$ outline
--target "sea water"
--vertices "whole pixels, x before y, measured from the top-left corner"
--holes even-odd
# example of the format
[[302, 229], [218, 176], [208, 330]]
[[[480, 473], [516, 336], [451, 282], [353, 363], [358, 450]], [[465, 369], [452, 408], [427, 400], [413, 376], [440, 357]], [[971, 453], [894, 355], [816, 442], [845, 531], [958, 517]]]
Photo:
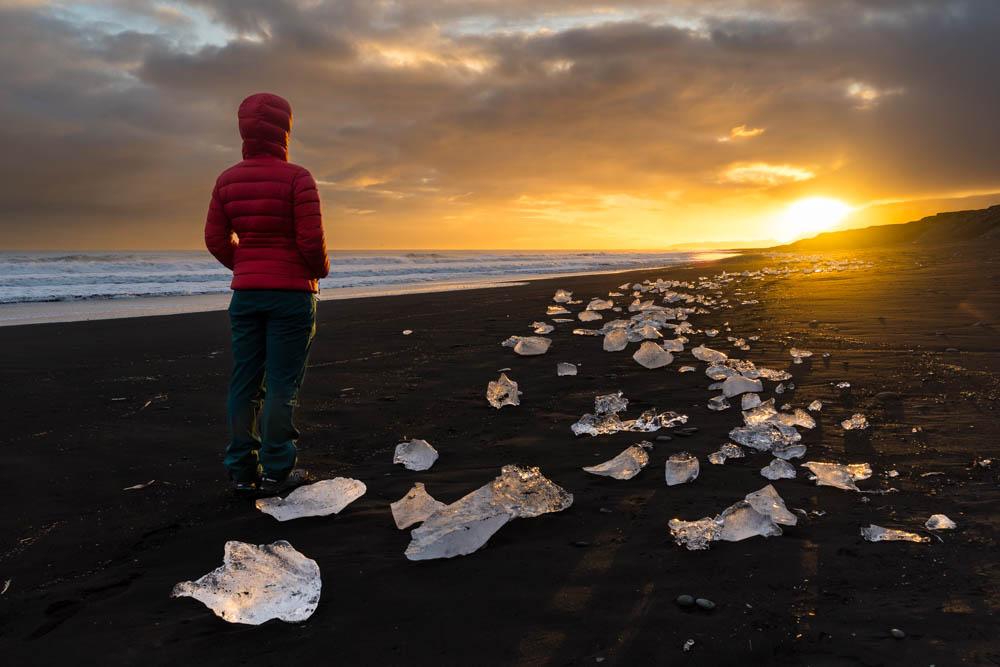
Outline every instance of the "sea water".
[[[232, 274], [205, 251], [0, 251], [0, 324], [21, 323], [23, 312], [31, 313], [30, 321], [86, 319], [223, 308]], [[708, 252], [574, 251], [547, 251], [396, 250], [390, 251], [330, 251], [330, 276], [320, 281], [322, 299], [499, 286], [524, 278], [608, 272], [675, 265], [719, 257], [725, 254]], [[33, 305], [29, 308], [11, 308], [12, 304]], [[171, 297], [152, 301], [151, 297]], [[75, 313], [85, 317], [66, 317]]]

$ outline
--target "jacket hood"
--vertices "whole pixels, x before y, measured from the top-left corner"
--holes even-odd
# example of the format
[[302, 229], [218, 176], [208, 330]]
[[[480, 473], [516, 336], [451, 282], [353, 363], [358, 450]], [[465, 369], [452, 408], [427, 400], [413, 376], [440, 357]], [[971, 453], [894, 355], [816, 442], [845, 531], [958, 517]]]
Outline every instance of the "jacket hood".
[[244, 159], [269, 156], [288, 161], [288, 146], [292, 120], [292, 112], [290, 104], [279, 96], [267, 93], [259, 93], [247, 97], [239, 106], [238, 117], [240, 134], [243, 141], [242, 154]]

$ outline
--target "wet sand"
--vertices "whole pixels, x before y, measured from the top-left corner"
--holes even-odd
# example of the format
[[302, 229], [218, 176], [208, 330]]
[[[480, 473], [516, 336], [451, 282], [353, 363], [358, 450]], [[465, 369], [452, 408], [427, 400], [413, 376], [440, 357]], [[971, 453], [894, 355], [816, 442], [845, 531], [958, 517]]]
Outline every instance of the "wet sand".
[[[373, 664], [529, 664], [533, 665], [748, 664], [830, 665], [993, 664], [1000, 660], [995, 618], [1000, 582], [998, 549], [1000, 348], [1000, 265], [994, 245], [871, 251], [850, 255], [876, 263], [873, 269], [751, 282], [742, 291], [760, 303], [690, 318], [697, 328], [731, 326], [733, 336], [761, 336], [748, 353], [725, 348], [724, 333], [707, 345], [795, 375], [796, 390], [777, 399], [802, 408], [816, 398], [825, 402], [817, 430], [802, 430], [808, 460], [870, 463], [875, 473], [861, 488], [899, 488], [898, 494], [864, 495], [813, 485], [805, 476], [773, 483], [788, 506], [809, 513], [780, 537], [714, 544], [709, 551], [689, 552], [671, 542], [666, 522], [713, 515], [769, 482], [758, 474], [771, 457], [758, 453], [714, 467], [705, 459], [741, 421], [736, 407], [719, 414], [706, 409], [708, 378], [687, 351], [664, 370], [644, 370], [626, 353], [604, 353], [599, 338], [571, 335], [572, 324], [559, 324], [547, 355], [521, 358], [498, 343], [544, 317], [556, 287], [571, 289], [579, 299], [601, 296], [627, 280], [680, 279], [776, 265], [776, 260], [749, 256], [693, 268], [545, 280], [508, 288], [325, 302], [299, 412], [301, 464], [322, 476], [350, 476], [366, 482], [369, 492], [337, 516], [280, 523], [229, 495], [220, 461], [225, 442], [224, 403], [230, 365], [225, 312], [0, 328], [0, 349], [5, 350], [0, 581], [11, 580], [0, 600], [0, 650], [7, 664]], [[393, 525], [388, 506], [420, 480], [437, 499], [450, 502], [494, 478], [505, 463], [533, 465], [576, 497], [564, 512], [510, 522], [475, 555], [411, 563], [402, 556], [410, 536]], [[195, 600], [169, 598], [172, 586], [218, 567], [226, 540], [267, 543], [283, 538], [321, 566], [324, 593], [316, 614], [299, 626], [273, 621], [259, 627], [228, 625]], [[575, 438], [568, 427], [593, 407], [593, 396], [620, 390], [630, 399], [629, 418], [650, 407], [687, 413], [696, 434], [656, 444], [649, 467], [628, 482], [588, 475], [580, 467], [610, 459], [643, 434]], [[931, 513], [947, 513], [960, 527], [925, 544], [864, 542], [858, 528], [870, 523], [919, 531]], [[416, 473], [391, 464], [394, 445], [408, 438], [426, 438], [442, 455], [431, 471]], [[664, 460], [682, 448], [698, 455], [703, 468], [696, 482], [668, 488], [663, 481]], [[505, 366], [524, 392], [521, 406], [493, 410], [484, 399], [485, 387]], [[719, 606], [712, 612], [682, 609], [673, 602], [681, 593], [710, 598]], [[838, 423], [855, 412], [865, 413], [873, 427], [849, 438]], [[787, 350], [792, 345], [815, 352], [811, 363], [792, 365]], [[558, 361], [581, 364], [578, 377], [556, 377]], [[123, 492], [122, 488], [153, 480], [148, 488]], [[853, 384], [843, 397], [832, 383]]]

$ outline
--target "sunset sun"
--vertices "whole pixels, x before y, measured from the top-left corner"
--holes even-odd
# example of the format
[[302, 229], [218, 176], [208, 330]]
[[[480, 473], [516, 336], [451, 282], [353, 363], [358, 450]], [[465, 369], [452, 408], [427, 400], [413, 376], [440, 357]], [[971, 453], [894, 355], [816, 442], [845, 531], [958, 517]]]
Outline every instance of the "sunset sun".
[[854, 209], [839, 200], [822, 197], [812, 197], [792, 202], [779, 217], [776, 235], [781, 241], [789, 241], [795, 238], [824, 230], [829, 228], [841, 221]]

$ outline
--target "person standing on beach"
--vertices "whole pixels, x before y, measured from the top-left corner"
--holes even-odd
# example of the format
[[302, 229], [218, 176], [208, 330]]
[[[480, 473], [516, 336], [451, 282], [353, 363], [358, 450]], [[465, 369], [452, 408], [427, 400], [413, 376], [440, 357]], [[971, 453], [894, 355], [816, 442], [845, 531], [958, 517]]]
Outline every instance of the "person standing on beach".
[[223, 459], [237, 494], [277, 494], [307, 480], [304, 471], [295, 468], [298, 432], [293, 423], [293, 413], [315, 331], [318, 279], [328, 276], [329, 266], [317, 186], [309, 170], [289, 162], [288, 145], [293, 115], [288, 101], [276, 95], [264, 93], [248, 96], [237, 110], [244, 160], [222, 172], [213, 189], [205, 229], [205, 243], [209, 251], [225, 266], [233, 271], [232, 297], [229, 309], [234, 360], [227, 405], [230, 441]]

